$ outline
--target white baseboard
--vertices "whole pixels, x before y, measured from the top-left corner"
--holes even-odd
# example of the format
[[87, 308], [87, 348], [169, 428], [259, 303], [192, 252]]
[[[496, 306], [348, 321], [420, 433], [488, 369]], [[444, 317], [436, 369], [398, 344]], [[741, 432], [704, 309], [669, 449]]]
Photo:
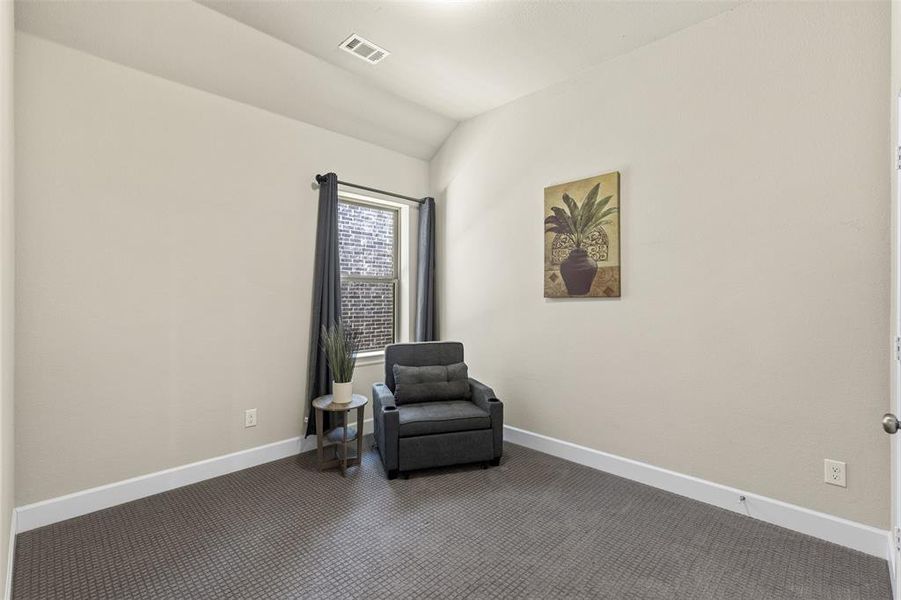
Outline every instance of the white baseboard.
[[4, 584], [4, 594], [3, 596], [5, 600], [11, 600], [12, 596], [12, 588], [14, 561], [15, 546], [17, 531], [17, 512], [15, 508], [11, 511], [8, 550], [6, 576]]
[[[506, 425], [504, 440], [706, 503], [891, 561], [891, 532], [683, 474]], [[117, 482], [16, 508], [11, 522], [9, 568], [12, 564], [15, 534], [243, 469], [316, 449], [315, 437], [303, 438], [297, 437]], [[364, 423], [364, 433], [372, 433], [372, 422], [371, 418]], [[6, 584], [7, 595], [12, 581], [8, 576]], [[739, 496], [746, 496], [744, 507], [738, 500]]]
[[[93, 512], [258, 465], [316, 449], [315, 435], [306, 438], [296, 437], [132, 478], [54, 498], [15, 508], [18, 528], [17, 532], [22, 532]], [[372, 433], [372, 419], [364, 420], [364, 434]]]
[[[887, 531], [770, 498], [683, 474], [510, 426], [504, 426], [504, 441], [523, 446], [712, 505], [885, 559], [891, 560], [891, 537]], [[739, 502], [740, 495], [747, 499], [743, 504]]]

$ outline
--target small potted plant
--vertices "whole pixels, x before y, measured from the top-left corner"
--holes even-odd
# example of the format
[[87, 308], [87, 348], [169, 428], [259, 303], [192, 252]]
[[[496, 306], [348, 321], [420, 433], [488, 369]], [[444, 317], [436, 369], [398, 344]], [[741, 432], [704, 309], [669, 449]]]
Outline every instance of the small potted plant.
[[355, 336], [352, 330], [345, 329], [342, 323], [333, 324], [329, 329], [323, 326], [321, 336], [321, 345], [327, 357], [333, 380], [333, 402], [337, 404], [348, 404], [352, 398], [352, 380], [355, 367], [357, 346]]
[[568, 236], [572, 239], [574, 246], [569, 255], [560, 265], [560, 271], [569, 295], [583, 295], [588, 293], [598, 270], [597, 262], [589, 256], [584, 247], [584, 243], [592, 232], [611, 222], [606, 218], [617, 211], [616, 207], [606, 208], [613, 195], [598, 200], [600, 184], [596, 184], [587, 194], [581, 206], [567, 193], [563, 194], [562, 199], [568, 210], [557, 207], [552, 207], [553, 214], [545, 219], [546, 233], [555, 233]]

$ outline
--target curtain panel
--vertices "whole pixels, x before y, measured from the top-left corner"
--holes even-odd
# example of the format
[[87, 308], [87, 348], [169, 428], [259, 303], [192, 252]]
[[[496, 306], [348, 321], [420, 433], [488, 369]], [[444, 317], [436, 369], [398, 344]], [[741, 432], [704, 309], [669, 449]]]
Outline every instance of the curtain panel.
[[[312, 399], [332, 392], [332, 379], [326, 356], [320, 341], [322, 328], [328, 328], [340, 322], [341, 300], [339, 249], [338, 242], [338, 181], [336, 173], [329, 173], [317, 179], [320, 184], [316, 238], [312, 307], [306, 400], [308, 421], [305, 435], [316, 434], [315, 415], [312, 408]], [[326, 430], [332, 426], [328, 412], [324, 424]]]
[[438, 340], [435, 287], [435, 200], [430, 197], [425, 199], [419, 210], [419, 231], [416, 306], [415, 333], [415, 341], [421, 342]]

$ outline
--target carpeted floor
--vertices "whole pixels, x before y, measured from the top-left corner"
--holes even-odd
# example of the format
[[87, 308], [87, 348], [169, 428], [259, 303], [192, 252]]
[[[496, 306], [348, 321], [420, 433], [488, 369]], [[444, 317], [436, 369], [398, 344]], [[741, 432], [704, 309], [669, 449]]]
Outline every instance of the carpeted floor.
[[368, 452], [363, 467], [344, 479], [336, 472], [317, 473], [314, 452], [278, 461], [18, 535], [12, 595], [17, 599], [364, 598], [486, 598], [731, 599], [889, 600], [890, 586], [884, 561], [508, 443], [501, 466], [487, 471], [472, 467], [417, 473], [407, 480], [386, 481], [373, 451]]

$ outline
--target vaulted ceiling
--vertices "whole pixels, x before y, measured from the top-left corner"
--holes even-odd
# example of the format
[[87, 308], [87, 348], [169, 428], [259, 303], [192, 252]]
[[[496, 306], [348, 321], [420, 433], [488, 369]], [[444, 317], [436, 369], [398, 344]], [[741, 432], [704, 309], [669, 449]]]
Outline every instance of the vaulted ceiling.
[[[732, 8], [736, 2], [410, 2], [319, 2], [232, 0], [200, 0], [203, 4], [357, 75], [383, 88], [455, 120], [467, 119], [563, 80], [616, 55], [621, 54]], [[375, 67], [341, 51], [338, 44], [354, 31], [387, 49], [393, 55]]]
[[[569, 78], [605, 60], [627, 52], [734, 7], [738, 2], [683, 1], [633, 2], [329, 2], [233, 0], [107, 2], [19, 0], [15, 11], [19, 29], [137, 69], [425, 159], [432, 157], [457, 123]], [[350, 33], [358, 33], [393, 53], [377, 65], [370, 65], [337, 48]]]

